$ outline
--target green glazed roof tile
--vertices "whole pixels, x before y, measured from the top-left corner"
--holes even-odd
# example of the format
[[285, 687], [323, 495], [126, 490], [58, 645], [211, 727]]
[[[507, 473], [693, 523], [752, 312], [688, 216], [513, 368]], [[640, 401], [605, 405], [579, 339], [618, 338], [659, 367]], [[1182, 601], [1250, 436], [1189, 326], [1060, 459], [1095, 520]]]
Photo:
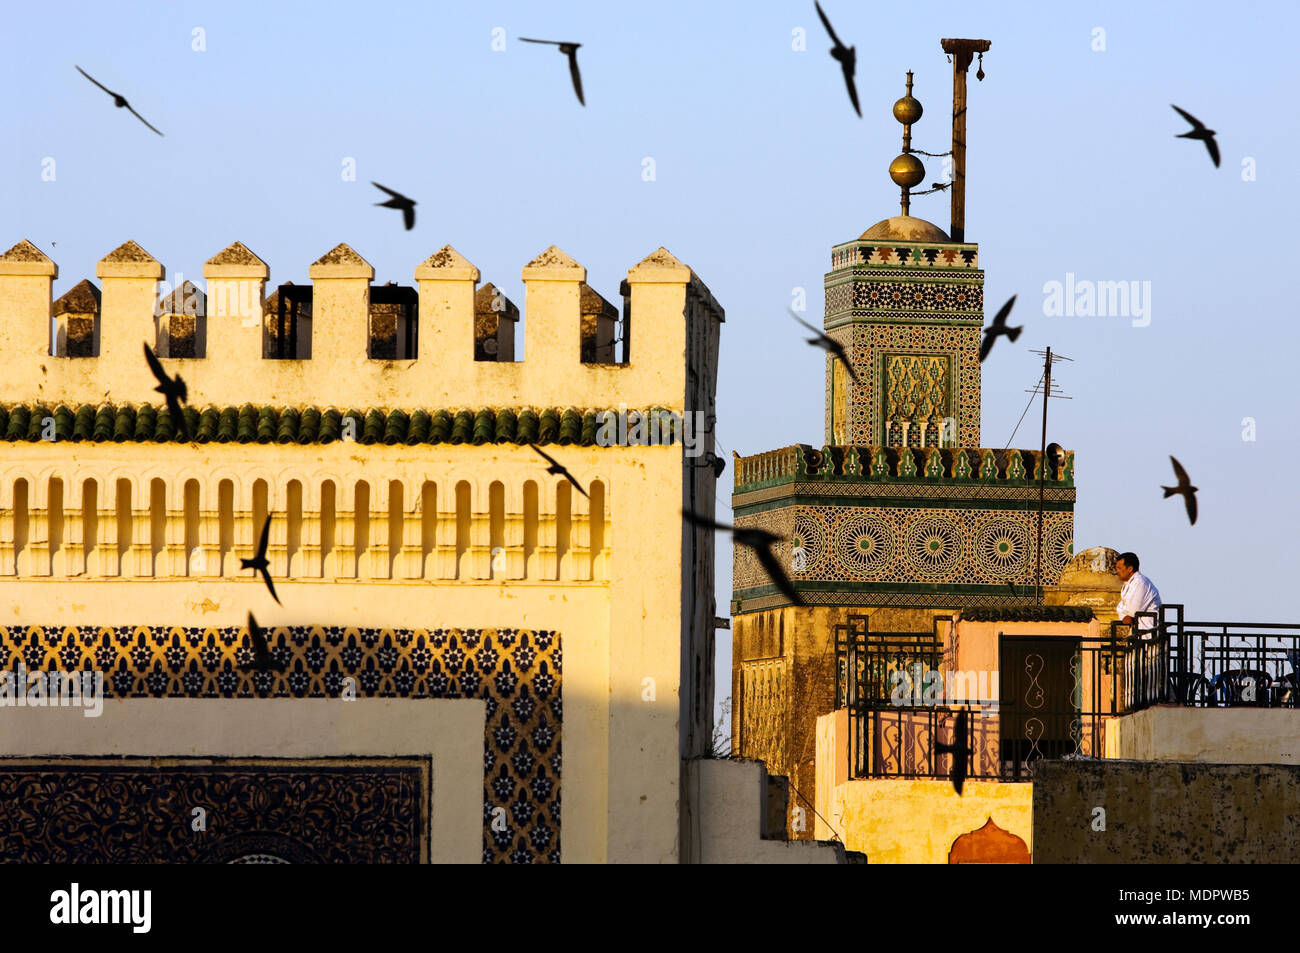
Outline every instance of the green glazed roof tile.
[[329, 443], [341, 438], [342, 430], [342, 415], [336, 408], [330, 408], [321, 413], [318, 442]]
[[236, 430], [234, 439], [241, 443], [251, 442], [255, 439], [259, 409], [250, 403], [239, 408], [236, 423]]
[[154, 431], [158, 415], [157, 410], [151, 405], [141, 405], [137, 412], [134, 431], [130, 439], [137, 442], [143, 442], [150, 439]]
[[198, 421], [196, 438], [199, 443], [206, 443], [216, 438], [220, 420], [220, 413], [216, 408], [210, 407], [204, 409], [198, 416]]
[[496, 412], [495, 417], [495, 427], [494, 440], [498, 443], [512, 442], [517, 426], [517, 416], [511, 409], [503, 409]]
[[540, 415], [537, 442], [546, 443], [557, 442], [559, 434], [559, 411], [552, 409], [547, 409]]
[[256, 441], [263, 444], [273, 442], [276, 438], [278, 429], [279, 417], [274, 408], [267, 406], [260, 409], [257, 419], [256, 428]]
[[96, 442], [111, 440], [113, 435], [116, 419], [116, 410], [110, 405], [105, 405], [99, 408], [93, 423], [92, 439]]
[[580, 414], [572, 410], [567, 410], [560, 416], [558, 442], [562, 445], [568, 445], [581, 442], [582, 434], [582, 418]]
[[28, 427], [27, 438], [30, 441], [36, 441], [41, 439], [45, 419], [51, 416], [50, 409], [42, 404], [33, 409], [30, 415]]
[[462, 444], [473, 437], [473, 416], [469, 410], [462, 410], [456, 414], [453, 421], [451, 434], [449, 438], [450, 442], [455, 445]]
[[290, 407], [282, 411], [277, 428], [276, 441], [281, 444], [288, 444], [294, 442], [301, 425], [299, 411]]
[[137, 412], [135, 408], [129, 406], [125, 406], [118, 409], [112, 432], [112, 441], [119, 443], [126, 442], [134, 439]]
[[433, 413], [431, 420], [430, 434], [428, 439], [430, 443], [441, 443], [450, 439], [453, 422], [451, 414], [445, 410], [438, 410]]
[[383, 444], [391, 446], [400, 442], [404, 442], [409, 428], [409, 416], [399, 409], [389, 412], [383, 435]]
[[320, 433], [322, 417], [320, 410], [313, 407], [302, 409], [297, 421], [298, 427], [296, 438], [299, 444], [315, 443]]
[[75, 424], [75, 415], [71, 408], [61, 404], [54, 410], [55, 428], [55, 438], [59, 440], [70, 439]]
[[5, 437], [9, 441], [16, 441], [26, 439], [30, 411], [25, 407], [20, 406], [13, 409], [9, 417]]
[[235, 407], [226, 407], [221, 411], [216, 434], [216, 440], [224, 444], [235, 440], [238, 432], [239, 412]]
[[540, 420], [538, 414], [532, 410], [525, 410], [518, 414], [515, 440], [518, 444], [541, 442], [539, 438]]
[[95, 418], [95, 409], [87, 404], [83, 404], [77, 410], [74, 424], [71, 435], [72, 440], [87, 440], [92, 438], [94, 430]]
[[490, 408], [479, 411], [474, 417], [472, 443], [477, 446], [494, 441], [495, 437], [495, 414]]
[[411, 445], [428, 441], [432, 423], [432, 418], [426, 410], [417, 410], [409, 417], [409, 425], [406, 442]]
[[360, 436], [362, 443], [369, 445], [383, 440], [385, 433], [385, 415], [377, 409], [372, 409], [364, 415]]

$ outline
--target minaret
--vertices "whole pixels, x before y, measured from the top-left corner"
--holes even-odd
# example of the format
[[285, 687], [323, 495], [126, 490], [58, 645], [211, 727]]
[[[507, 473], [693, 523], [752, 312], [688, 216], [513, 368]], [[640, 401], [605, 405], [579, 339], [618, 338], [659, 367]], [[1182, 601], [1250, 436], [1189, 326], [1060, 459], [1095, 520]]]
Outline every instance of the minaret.
[[922, 118], [922, 105], [912, 94], [912, 74], [908, 72], [905, 95], [893, 105], [893, 115], [903, 126], [903, 150], [889, 165], [890, 178], [901, 188], [901, 215], [879, 221], [854, 240], [833, 247], [831, 269], [825, 276], [825, 327], [827, 334], [844, 345], [857, 379], [855, 383], [842, 361], [827, 358], [826, 444], [893, 447], [980, 446], [980, 368], [978, 352], [983, 321], [983, 277], [976, 243], [955, 242], [940, 227], [910, 214], [911, 189], [922, 182], [926, 171], [911, 146], [912, 126]]

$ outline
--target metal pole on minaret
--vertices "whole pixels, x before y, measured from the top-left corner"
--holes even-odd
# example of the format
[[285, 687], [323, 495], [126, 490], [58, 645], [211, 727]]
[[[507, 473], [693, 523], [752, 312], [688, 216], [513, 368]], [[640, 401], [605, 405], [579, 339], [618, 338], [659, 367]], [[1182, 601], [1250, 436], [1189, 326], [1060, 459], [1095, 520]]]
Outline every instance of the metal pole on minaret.
[[1051, 390], [1052, 353], [1049, 345], [1046, 349], [1044, 379], [1042, 426], [1039, 465], [1039, 483], [1037, 525], [1036, 574], [1035, 603], [1041, 605], [1042, 571], [1042, 550], [1044, 507], [1044, 489], [1046, 466], [1046, 443], [1048, 400]]
[[944, 52], [951, 56], [954, 68], [953, 97], [953, 134], [952, 147], [953, 169], [953, 183], [951, 191], [951, 214], [950, 239], [956, 243], [964, 243], [965, 205], [965, 174], [967, 87], [966, 76], [974, 56], [980, 53], [981, 67], [976, 79], [983, 79], [982, 54], [991, 47], [991, 41], [979, 39], [955, 39], [945, 38], [940, 41]]
[[[1071, 361], [1072, 359], [1059, 354], [1053, 354], [1049, 346], [1045, 351], [1031, 349], [1031, 353], [1040, 354], [1044, 357], [1043, 392], [1042, 431], [1038, 469], [1039, 474], [1035, 584], [1035, 604], [1042, 604], [1042, 550], [1045, 490], [1045, 480], [1048, 463], [1046, 454], [1047, 446], [1046, 436], [1047, 430], [1048, 399], [1052, 397], [1071, 399], [1068, 395], [1053, 392], [1051, 366], [1057, 361]], [[1037, 386], [1030, 393], [1037, 394]]]

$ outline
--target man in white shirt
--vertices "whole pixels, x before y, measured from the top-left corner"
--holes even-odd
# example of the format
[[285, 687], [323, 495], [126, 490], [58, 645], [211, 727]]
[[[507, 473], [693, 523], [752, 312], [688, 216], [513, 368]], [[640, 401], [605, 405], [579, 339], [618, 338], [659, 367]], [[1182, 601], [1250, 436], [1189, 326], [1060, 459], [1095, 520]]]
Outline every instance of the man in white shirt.
[[[1126, 552], [1117, 557], [1117, 573], [1123, 585], [1116, 611], [1121, 622], [1128, 625], [1133, 625], [1135, 615], [1140, 612], [1148, 612], [1159, 613], [1162, 604], [1159, 592], [1149, 579], [1138, 571], [1140, 563], [1136, 553]], [[1152, 619], [1142, 619], [1138, 628], [1143, 634], [1143, 638], [1149, 638], [1153, 627]]]

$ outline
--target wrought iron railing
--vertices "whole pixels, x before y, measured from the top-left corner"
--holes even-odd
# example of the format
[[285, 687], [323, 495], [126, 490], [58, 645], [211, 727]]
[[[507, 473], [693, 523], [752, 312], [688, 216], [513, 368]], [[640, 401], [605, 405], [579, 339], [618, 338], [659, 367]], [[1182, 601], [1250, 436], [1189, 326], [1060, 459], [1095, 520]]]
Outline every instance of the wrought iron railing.
[[1034, 760], [1072, 755], [1099, 756], [1104, 753], [1106, 719], [1167, 700], [1170, 668], [1169, 640], [1155, 618], [1137, 620], [1151, 627], [1149, 638], [1133, 634], [1128, 627], [1110, 627], [1101, 636], [1071, 635], [1046, 653], [1042, 642], [1017, 657], [1021, 671], [1002, 673], [1007, 660], [991, 656], [995, 670], [980, 672], [955, 671], [956, 657], [945, 631], [948, 619], [939, 617], [931, 634], [868, 633], [864, 618], [836, 628], [838, 672], [837, 707], [847, 708], [854, 775], [858, 777], [943, 777], [951, 770], [953, 756], [945, 746], [956, 744], [957, 713], [967, 710], [965, 747], [966, 775], [973, 779], [1027, 780]]
[[[1049, 690], [1038, 683], [1046, 664], [1036, 650], [1019, 657], [1023, 673], [956, 673], [951, 641], [941, 631], [948, 619], [937, 616], [932, 633], [869, 633], [865, 616], [855, 616], [834, 631], [837, 660], [837, 707], [849, 710], [849, 746], [854, 777], [937, 778], [952, 771], [952, 744], [967, 761], [966, 776], [973, 779], [1028, 780], [1032, 763], [1040, 758], [1104, 755], [1107, 721], [1157, 704], [1295, 706], [1300, 702], [1300, 625], [1186, 622], [1182, 605], [1168, 605], [1158, 613], [1138, 613], [1132, 626], [1114, 622], [1099, 636], [1066, 636], [1056, 657], [1059, 671], [1069, 671]], [[962, 709], [968, 713], [964, 746], [954, 736]], [[1007, 686], [1014, 686], [1015, 697], [999, 698]], [[1008, 662], [994, 654], [1000, 668]]]
[[1162, 607], [1159, 623], [1160, 634], [1168, 641], [1168, 702], [1198, 707], [1224, 706], [1297, 707], [1300, 702], [1300, 624], [1185, 621], [1182, 604]]

